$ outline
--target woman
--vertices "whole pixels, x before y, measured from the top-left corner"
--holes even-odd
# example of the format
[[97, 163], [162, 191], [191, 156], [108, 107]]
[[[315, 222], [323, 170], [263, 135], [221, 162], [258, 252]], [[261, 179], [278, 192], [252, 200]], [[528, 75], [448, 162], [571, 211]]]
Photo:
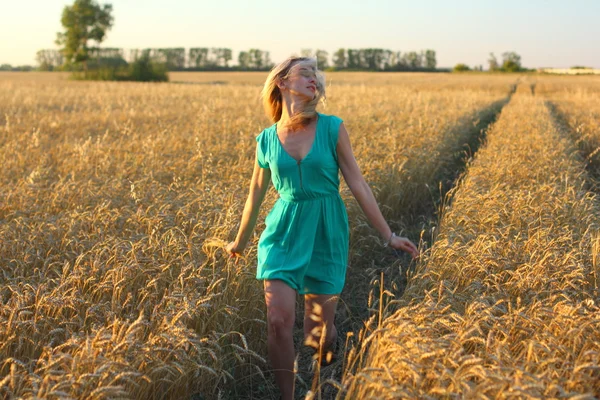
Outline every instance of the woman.
[[[293, 368], [295, 355], [293, 339], [296, 293], [305, 294], [304, 330], [306, 343], [320, 343], [318, 325], [325, 324], [324, 353], [336, 342], [337, 332], [333, 323], [338, 297], [344, 285], [348, 254], [348, 220], [345, 207], [339, 192], [339, 170], [370, 222], [379, 232], [385, 245], [408, 252], [415, 258], [419, 254], [416, 246], [408, 239], [396, 236], [383, 218], [372, 192], [363, 177], [352, 152], [348, 133], [340, 118], [316, 112], [316, 106], [325, 95], [324, 77], [317, 69], [315, 59], [292, 57], [273, 68], [264, 85], [262, 96], [266, 112], [275, 123], [257, 137], [256, 159], [249, 192], [236, 239], [226, 247], [232, 257], [243, 251], [255, 226], [261, 204], [271, 179], [280, 196], [266, 219], [266, 228], [259, 241], [257, 278], [263, 280], [267, 310], [269, 358], [283, 399], [292, 399], [294, 390]], [[314, 314], [319, 314], [320, 320], [315, 321]]]

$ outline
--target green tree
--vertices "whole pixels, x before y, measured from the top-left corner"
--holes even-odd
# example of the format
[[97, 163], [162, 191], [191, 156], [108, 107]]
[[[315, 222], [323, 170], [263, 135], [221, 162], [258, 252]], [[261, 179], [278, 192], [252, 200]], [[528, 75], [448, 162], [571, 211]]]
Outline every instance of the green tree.
[[210, 54], [206, 62], [206, 66], [214, 68], [223, 67], [227, 68], [229, 62], [232, 58], [232, 53], [231, 49], [227, 48], [210, 48]]
[[245, 51], [241, 51], [238, 56], [238, 64], [240, 68], [240, 69], [244, 70], [252, 68], [251, 67], [251, 60], [249, 52]]
[[380, 69], [384, 70], [388, 70], [392, 65], [392, 61], [393, 53], [391, 50], [387, 49], [381, 49]]
[[347, 63], [346, 50], [343, 48], [339, 48], [333, 55], [333, 61], [335, 68], [340, 69], [346, 68], [347, 67]]
[[63, 56], [59, 51], [51, 49], [45, 49], [43, 50], [39, 50], [36, 54], [36, 60], [38, 64], [38, 69], [42, 71], [52, 71], [62, 66], [63, 62]]
[[219, 65], [220, 65], [227, 68], [229, 67], [229, 63], [232, 59], [232, 50], [228, 48], [220, 48], [218, 49], [219, 59]]
[[263, 51], [259, 49], [250, 49], [249, 52], [251, 62], [250, 64], [252, 68], [259, 70], [263, 68], [264, 64], [264, 58]]
[[517, 72], [522, 70], [521, 60], [521, 56], [514, 52], [506, 52], [502, 54], [503, 60], [502, 67], [502, 71], [509, 72]]
[[362, 68], [370, 70], [370, 71], [383, 70], [389, 65], [390, 59], [392, 52], [388, 50], [384, 49], [374, 48], [368, 48], [364, 49], [361, 49], [361, 51], [363, 63]]
[[163, 63], [156, 63], [151, 58], [151, 52], [146, 50], [141, 53], [141, 56], [128, 66], [128, 73], [120, 79], [127, 80], [151, 82], [155, 82], [168, 81], [167, 66]]
[[414, 51], [410, 51], [412, 52], [404, 53], [404, 55], [407, 66], [411, 68], [412, 69], [416, 69], [422, 66], [422, 58], [419, 53], [418, 53]]
[[207, 48], [189, 48], [189, 63], [192, 68], [202, 68], [207, 66], [208, 57], [209, 49]]
[[378, 49], [371, 48], [367, 48], [365, 49], [361, 49], [362, 57], [364, 60], [364, 64], [363, 68], [366, 67], [366, 69], [371, 70], [373, 70], [372, 71], [377, 69], [378, 59]]
[[247, 52], [240, 52], [238, 58], [238, 63], [241, 69], [263, 70], [267, 70], [273, 67], [273, 64], [270, 59], [270, 52], [258, 49], [251, 49]]
[[463, 63], [458, 63], [460, 64], [456, 64], [453, 69], [454, 72], [461, 72], [470, 71], [470, 67], [467, 65]]
[[123, 56], [123, 50], [120, 48], [103, 48], [96, 47], [88, 49], [90, 56], [90, 60], [88, 64], [88, 68], [99, 68], [100, 66], [105, 67], [114, 68], [127, 66], [127, 62], [125, 60]]
[[495, 57], [494, 53], [490, 53], [489, 60], [488, 58], [489, 71], [497, 71], [499, 68], [498, 62], [496, 56]]
[[436, 56], [436, 52], [433, 50], [426, 50], [425, 53], [425, 68], [433, 70], [436, 69], [437, 63]]
[[401, 54], [403, 54], [399, 51], [392, 51], [390, 57], [390, 68], [393, 70], [395, 70], [399, 68], [400, 66], [401, 58]]
[[347, 52], [347, 67], [351, 69], [355, 69], [360, 68], [360, 63], [361, 65], [359, 50], [357, 49], [348, 49]]
[[161, 63], [166, 65], [169, 70], [180, 70], [185, 68], [185, 48], [161, 48], [159, 49], [155, 49], [155, 58], [157, 62]]
[[99, 45], [104, 39], [107, 31], [111, 28], [113, 23], [112, 8], [111, 4], [98, 5], [94, 0], [75, 0], [74, 5], [64, 7], [62, 14], [61, 22], [64, 28], [64, 32], [57, 33], [56, 45], [62, 46], [62, 52], [67, 63], [80, 63], [84, 66], [84, 70], [87, 70], [87, 62], [90, 57], [88, 41], [93, 40]]

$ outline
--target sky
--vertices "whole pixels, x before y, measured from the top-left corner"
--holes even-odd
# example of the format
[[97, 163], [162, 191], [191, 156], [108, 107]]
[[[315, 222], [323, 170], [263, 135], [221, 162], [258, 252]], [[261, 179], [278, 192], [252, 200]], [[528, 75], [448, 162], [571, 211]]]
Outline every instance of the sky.
[[[545, 67], [566, 68], [577, 65], [600, 68], [600, 0], [411, 0], [309, 0], [299, 1], [237, 0], [99, 0], [100, 4], [109, 3], [113, 5], [114, 24], [101, 46], [122, 48], [197, 47], [224, 47], [233, 49], [235, 62], [239, 51], [257, 48], [269, 51], [273, 62], [278, 62], [302, 49], [324, 49], [331, 55], [339, 48], [361, 48], [374, 47], [404, 52], [435, 49], [439, 67], [451, 67], [458, 63], [487, 68], [489, 53], [493, 52], [500, 60], [502, 52], [513, 51], [521, 55], [523, 67], [534, 68]], [[62, 30], [60, 20], [63, 7], [74, 0], [0, 0], [0, 64], [35, 65], [36, 50], [57, 48], [54, 42], [57, 32]]]

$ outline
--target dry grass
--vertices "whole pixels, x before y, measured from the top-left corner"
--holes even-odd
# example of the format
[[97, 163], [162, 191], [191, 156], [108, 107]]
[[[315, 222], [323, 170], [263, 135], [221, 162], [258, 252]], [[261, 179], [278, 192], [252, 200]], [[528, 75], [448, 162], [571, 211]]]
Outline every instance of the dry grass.
[[344, 382], [348, 398], [595, 398], [600, 392], [600, 311], [597, 304], [599, 283], [597, 259], [600, 243], [598, 235], [599, 201], [586, 190], [589, 182], [582, 161], [568, 137], [561, 132], [541, 99], [532, 96], [523, 84], [489, 134], [489, 142], [478, 154], [441, 221], [441, 231], [431, 251], [422, 262], [401, 299], [395, 303], [382, 322], [374, 321], [370, 332], [351, 357]]
[[[0, 360], [0, 392], [4, 397], [97, 398], [187, 398], [201, 394], [206, 398], [265, 398], [276, 394], [266, 365], [265, 318], [261, 284], [254, 279], [256, 234], [244, 259], [234, 264], [224, 256], [223, 245], [234, 236], [246, 196], [254, 153], [254, 136], [268, 124], [257, 98], [265, 74], [172, 74], [172, 81], [188, 81], [192, 84], [151, 84], [71, 82], [56, 74], [0, 74], [0, 157], [4, 161], [0, 179]], [[324, 113], [341, 115], [350, 131], [357, 159], [393, 228], [417, 239], [422, 230], [431, 231], [441, 199], [460, 172], [465, 159], [476, 150], [486, 128], [505, 103], [515, 79], [510, 76], [330, 73], [329, 101]], [[366, 319], [379, 317], [387, 295], [370, 294], [383, 271], [391, 292], [402, 293], [408, 262], [383, 251], [347, 189], [343, 188], [351, 222], [351, 263], [338, 321], [341, 333], [349, 332], [352, 343]], [[536, 101], [524, 99], [511, 106], [515, 135], [548, 120]], [[594, 214], [592, 199], [562, 195], [579, 226], [562, 224], [574, 238]], [[538, 254], [552, 254], [554, 259], [580, 260], [588, 242], [571, 250], [572, 242], [557, 242], [549, 235]], [[565, 171], [573, 188], [584, 178], [572, 172], [577, 162], [568, 156], [551, 171]], [[408, 306], [436, 310], [429, 297], [423, 297], [414, 281], [409, 292], [424, 303]], [[442, 264], [444, 229], [427, 265]], [[341, 381], [341, 368], [351, 358], [323, 371], [323, 377]], [[494, 318], [512, 318], [518, 331], [517, 306], [511, 303], [510, 313], [493, 312]], [[507, 151], [499, 147], [495, 172], [504, 171]], [[477, 219], [482, 205], [474, 202], [469, 212], [455, 211]], [[577, 308], [567, 301], [564, 306], [576, 313], [587, 312], [588, 302]], [[494, 229], [493, 220], [482, 219], [475, 227]], [[440, 311], [435, 330], [451, 319]], [[276, 196], [271, 190], [262, 212], [267, 212]], [[480, 169], [481, 179], [493, 180], [492, 174]], [[539, 305], [541, 318], [554, 313]], [[548, 182], [543, 196], [555, 196]], [[483, 249], [489, 235], [477, 236]], [[473, 268], [463, 261], [466, 278]], [[431, 239], [427, 232], [423, 237], [425, 248]], [[555, 270], [547, 281], [559, 281]], [[348, 374], [344, 383], [359, 382]], [[452, 208], [462, 207], [458, 195]], [[506, 186], [515, 178], [507, 174]], [[581, 331], [588, 333], [593, 323]]]

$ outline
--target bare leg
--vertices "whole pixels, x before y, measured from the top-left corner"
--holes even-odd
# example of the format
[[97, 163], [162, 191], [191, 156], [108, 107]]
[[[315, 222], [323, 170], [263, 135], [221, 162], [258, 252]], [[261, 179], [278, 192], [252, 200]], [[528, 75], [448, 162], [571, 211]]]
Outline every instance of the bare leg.
[[326, 330], [325, 342], [321, 354], [325, 355], [331, 348], [337, 339], [337, 331], [334, 324], [335, 313], [339, 297], [338, 295], [328, 295], [306, 294], [305, 299], [304, 331], [305, 341], [308, 345], [318, 350], [318, 344], [320, 341], [323, 323], [325, 324]]
[[267, 310], [268, 334], [268, 351], [271, 364], [274, 370], [276, 382], [280, 389], [283, 400], [292, 400], [294, 395], [294, 363], [295, 355], [293, 339], [293, 328], [295, 320], [295, 311], [296, 291], [282, 281], [278, 280], [265, 280], [264, 285]]

